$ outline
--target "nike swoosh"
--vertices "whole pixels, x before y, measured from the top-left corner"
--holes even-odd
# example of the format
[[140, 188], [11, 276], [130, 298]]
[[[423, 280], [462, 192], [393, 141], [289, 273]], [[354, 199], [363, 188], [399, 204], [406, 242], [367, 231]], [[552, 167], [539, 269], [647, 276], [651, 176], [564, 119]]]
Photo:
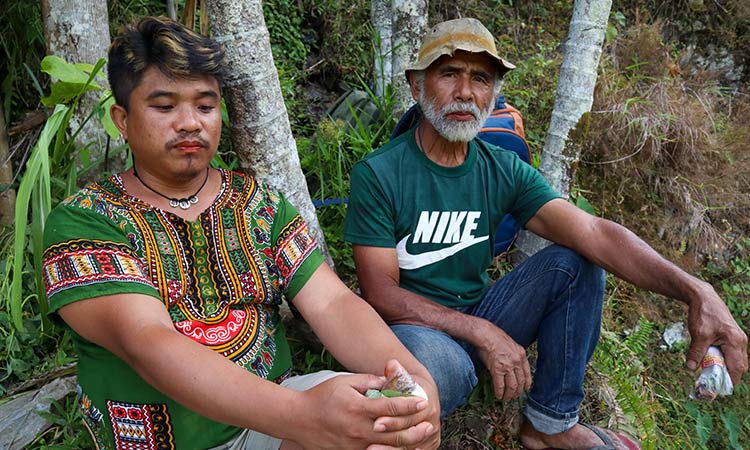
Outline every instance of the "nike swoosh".
[[411, 235], [411, 233], [399, 241], [396, 247], [399, 265], [400, 269], [410, 270], [417, 269], [435, 263], [453, 255], [466, 248], [487, 240], [489, 236], [477, 237], [473, 237], [470, 239], [442, 249], [427, 252], [415, 255], [410, 254], [406, 249], [406, 244]]

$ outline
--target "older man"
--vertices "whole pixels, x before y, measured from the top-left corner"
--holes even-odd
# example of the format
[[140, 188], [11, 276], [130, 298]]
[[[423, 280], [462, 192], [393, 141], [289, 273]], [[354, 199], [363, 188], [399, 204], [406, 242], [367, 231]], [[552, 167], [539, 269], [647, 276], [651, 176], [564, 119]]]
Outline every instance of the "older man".
[[[124, 28], [109, 49], [109, 78], [116, 100], [110, 115], [132, 149], [134, 165], [130, 170], [99, 180], [69, 198], [51, 213], [46, 227], [44, 268], [51, 310], [71, 328], [79, 357], [78, 378], [85, 420], [100, 448], [117, 449], [347, 449], [436, 448], [439, 442], [439, 410], [435, 385], [427, 371], [402, 345], [372, 308], [350, 291], [328, 267], [301, 217], [282, 196], [252, 177], [209, 167], [219, 142], [222, 122], [220, 84], [224, 71], [222, 47], [167, 18], [144, 18], [134, 26]], [[278, 307], [284, 297], [292, 301], [334, 356], [356, 374], [318, 373], [291, 377], [291, 355]], [[363, 395], [367, 389], [383, 387], [383, 371], [398, 371], [400, 362], [435, 401], [414, 397], [372, 399]]]
[[[362, 160], [353, 169], [345, 236], [352, 244], [363, 297], [389, 322], [399, 338], [430, 371], [438, 386], [443, 416], [464, 402], [477, 381], [474, 360], [490, 369], [497, 398], [510, 399], [529, 389], [520, 439], [528, 449], [605, 449], [636, 445], [625, 437], [578, 422], [578, 406], [583, 399], [584, 369], [597, 344], [600, 326], [605, 269], [641, 287], [687, 302], [692, 339], [687, 365], [693, 369], [711, 344], [722, 346], [734, 383], [747, 370], [746, 337], [712, 287], [668, 262], [634, 234], [618, 224], [586, 214], [555, 194], [540, 174], [512, 153], [474, 139], [492, 109], [502, 75], [514, 67], [498, 56], [492, 35], [475, 19], [459, 19], [438, 24], [427, 33], [416, 62], [406, 70], [413, 97], [421, 106], [422, 118], [414, 128]], [[535, 233], [556, 243], [524, 262], [489, 288], [486, 270], [492, 261], [493, 232], [506, 212]], [[524, 349], [537, 340], [538, 356], [533, 381]]]

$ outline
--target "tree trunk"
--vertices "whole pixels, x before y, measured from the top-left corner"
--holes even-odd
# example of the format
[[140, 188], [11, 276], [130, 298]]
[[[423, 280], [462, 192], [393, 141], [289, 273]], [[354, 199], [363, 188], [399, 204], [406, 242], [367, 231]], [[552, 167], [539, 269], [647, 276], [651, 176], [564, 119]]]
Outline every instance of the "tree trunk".
[[[48, 53], [58, 56], [69, 62], [96, 64], [100, 58], [106, 58], [110, 40], [107, 2], [103, 0], [41, 0], [45, 39]], [[92, 160], [104, 156], [107, 144], [107, 135], [98, 119], [94, 116], [86, 124], [77, 136], [75, 144], [79, 149], [89, 145]], [[70, 131], [75, 132], [99, 102], [99, 93], [95, 91], [84, 94], [70, 122]], [[109, 165], [116, 170], [124, 168], [124, 157]]]
[[[13, 176], [12, 163], [10, 156], [8, 141], [7, 129], [2, 108], [0, 108], [0, 225], [10, 225], [14, 222], [15, 200], [15, 191], [11, 188], [11, 184]], [[0, 99], [0, 104], [2, 104], [2, 99]]]
[[375, 61], [374, 74], [376, 95], [383, 98], [386, 85], [392, 84], [394, 98], [393, 113], [395, 117], [400, 117], [411, 105], [413, 101], [407, 80], [404, 73], [404, 68], [416, 59], [421, 42], [426, 31], [428, 0], [372, 0], [371, 18], [376, 35]]
[[207, 5], [212, 34], [226, 48], [226, 63], [231, 69], [226, 76], [224, 94], [231, 122], [232, 141], [242, 168], [253, 173], [283, 194], [298, 210], [308, 224], [311, 233], [320, 245], [330, 265], [334, 265], [327, 250], [324, 239], [301, 167], [296, 147], [282, 95], [277, 71], [272, 56], [269, 34], [265, 24], [261, 0], [209, 0]]
[[[580, 157], [580, 148], [567, 145], [569, 132], [574, 128], [584, 114], [590, 111], [597, 77], [597, 71], [611, 6], [611, 0], [575, 0], [572, 18], [569, 29], [551, 121], [541, 159], [540, 170], [552, 187], [564, 197], [568, 196], [571, 182], [575, 174], [575, 166]], [[517, 246], [525, 256], [530, 256], [547, 246], [549, 242], [529, 232], [523, 232]]]
[[421, 42], [425, 34], [427, 25], [427, 14], [428, 0], [392, 0], [392, 37], [391, 41], [392, 49], [392, 81], [394, 93], [394, 117], [400, 117], [414, 102], [404, 72], [405, 67], [416, 60]]
[[392, 49], [391, 45], [392, 33], [392, 0], [372, 0], [371, 5], [371, 19], [375, 33], [374, 76], [375, 94], [382, 99], [385, 93], [385, 88], [392, 82], [391, 78], [392, 70]]
[[177, 20], [176, 0], [167, 0], [167, 5], [168, 17], [169, 17], [173, 20]]

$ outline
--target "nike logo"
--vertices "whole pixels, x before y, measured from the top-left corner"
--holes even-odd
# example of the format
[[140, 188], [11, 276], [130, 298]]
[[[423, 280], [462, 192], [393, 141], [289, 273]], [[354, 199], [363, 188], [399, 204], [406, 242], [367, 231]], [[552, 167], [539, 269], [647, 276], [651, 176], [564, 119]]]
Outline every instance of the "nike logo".
[[411, 235], [411, 233], [400, 240], [397, 244], [396, 249], [400, 268], [407, 270], [414, 270], [434, 263], [445, 259], [455, 254], [464, 249], [484, 241], [488, 240], [489, 236], [477, 237], [470, 237], [469, 239], [461, 241], [454, 245], [441, 249], [427, 252], [415, 255], [409, 253], [406, 248], [406, 244]]

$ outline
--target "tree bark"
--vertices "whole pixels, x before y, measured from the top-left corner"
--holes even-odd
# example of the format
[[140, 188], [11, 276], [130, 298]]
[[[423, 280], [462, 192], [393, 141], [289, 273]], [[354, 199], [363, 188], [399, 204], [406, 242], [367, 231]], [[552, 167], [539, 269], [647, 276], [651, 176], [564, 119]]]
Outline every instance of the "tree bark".
[[[567, 145], [569, 132], [575, 127], [583, 115], [590, 111], [593, 101], [593, 95], [597, 77], [597, 71], [611, 6], [611, 0], [575, 0], [574, 7], [564, 54], [552, 117], [541, 159], [540, 170], [552, 187], [564, 197], [568, 196], [571, 182], [574, 178], [576, 165], [580, 157], [580, 147]], [[522, 232], [517, 246], [525, 256], [530, 256], [547, 246], [549, 242], [529, 232]]]
[[428, 0], [392, 0], [392, 11], [393, 15], [392, 26], [392, 74], [391, 78], [394, 92], [394, 117], [399, 117], [414, 103], [404, 72], [405, 67], [416, 60], [421, 42], [425, 34], [427, 26], [427, 14]]
[[[107, 2], [103, 0], [41, 0], [44, 31], [48, 54], [59, 56], [69, 62], [96, 64], [100, 58], [106, 58], [110, 40]], [[74, 142], [79, 149], [88, 145], [93, 159], [104, 156], [107, 144], [107, 135], [98, 119], [94, 117], [86, 123]], [[100, 92], [93, 91], [83, 95], [77, 109], [74, 113], [70, 123], [71, 132], [77, 130], [94, 108], [98, 105]], [[124, 157], [114, 161], [109, 165], [116, 170], [124, 168]], [[102, 85], [101, 80], [96, 81]]]
[[169, 17], [173, 20], [177, 20], [176, 0], [167, 0], [167, 5], [168, 17]]
[[301, 166], [282, 95], [277, 71], [272, 56], [269, 34], [265, 24], [261, 0], [211, 0], [207, 2], [210, 27], [215, 39], [222, 43], [226, 50], [226, 64], [231, 68], [225, 79], [224, 94], [230, 118], [232, 142], [242, 168], [254, 174], [282, 193], [298, 210], [308, 224], [310, 232], [320, 245], [330, 265], [334, 265], [327, 250], [323, 233], [320, 227]]
[[[7, 129], [2, 108], [0, 108], [0, 225], [10, 225], [14, 222], [15, 200], [15, 191], [11, 188], [11, 184], [13, 176], [12, 163], [10, 156], [8, 141]], [[3, 101], [0, 97], [0, 105]]]
[[375, 33], [374, 65], [375, 94], [381, 98], [385, 95], [385, 89], [392, 81], [392, 49], [391, 45], [392, 33], [392, 0], [372, 0], [371, 5], [371, 19]]

